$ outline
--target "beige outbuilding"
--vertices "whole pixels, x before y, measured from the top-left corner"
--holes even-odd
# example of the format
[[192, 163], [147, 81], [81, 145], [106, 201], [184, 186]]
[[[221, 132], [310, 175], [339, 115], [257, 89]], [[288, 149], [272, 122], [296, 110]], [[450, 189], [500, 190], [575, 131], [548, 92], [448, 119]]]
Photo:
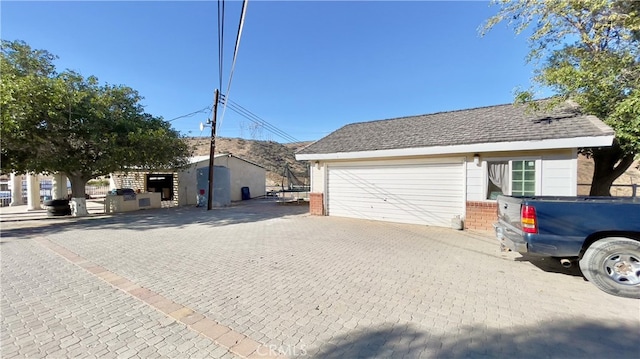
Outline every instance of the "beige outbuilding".
[[[113, 174], [111, 188], [131, 188], [138, 192], [161, 192], [162, 207], [198, 205], [198, 199], [202, 197], [207, 188], [208, 176], [209, 156], [197, 156], [191, 158], [187, 167], [177, 172], [130, 172], [126, 174]], [[226, 205], [231, 201], [239, 201], [243, 199], [243, 188], [246, 187], [250, 198], [264, 196], [266, 192], [266, 169], [262, 166], [228, 153], [214, 155], [214, 206]]]

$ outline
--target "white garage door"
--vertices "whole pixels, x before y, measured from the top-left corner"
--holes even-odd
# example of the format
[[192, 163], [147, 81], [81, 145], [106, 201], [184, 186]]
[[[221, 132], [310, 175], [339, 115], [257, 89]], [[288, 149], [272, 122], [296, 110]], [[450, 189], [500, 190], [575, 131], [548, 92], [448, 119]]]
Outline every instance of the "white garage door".
[[452, 163], [434, 163], [412, 164], [387, 162], [379, 165], [354, 164], [350, 165], [328, 165], [328, 215], [337, 216], [450, 227], [452, 218], [457, 215], [463, 217], [464, 194], [463, 167], [462, 162]]

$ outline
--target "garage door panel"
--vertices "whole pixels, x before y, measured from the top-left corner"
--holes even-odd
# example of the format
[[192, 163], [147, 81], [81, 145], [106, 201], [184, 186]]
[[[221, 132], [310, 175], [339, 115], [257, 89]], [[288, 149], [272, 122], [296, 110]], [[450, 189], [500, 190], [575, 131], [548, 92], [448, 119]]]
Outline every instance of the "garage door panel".
[[446, 205], [438, 206], [438, 208], [429, 208], [424, 206], [419, 203], [394, 202], [390, 201], [371, 202], [367, 203], [351, 201], [335, 201], [331, 203], [335, 206], [331, 213], [332, 215], [343, 208], [358, 209], [364, 210], [373, 208], [384, 209], [396, 212], [404, 212], [412, 210], [418, 210], [426, 212], [434, 212], [438, 213], [449, 212], [459, 214], [460, 206], [450, 205]]
[[337, 166], [329, 166], [328, 179], [328, 211], [330, 215], [424, 224], [449, 226], [452, 216], [462, 215], [463, 193], [463, 171], [461, 163], [437, 163], [439, 164], [399, 165], [387, 165], [373, 166], [369, 165]]

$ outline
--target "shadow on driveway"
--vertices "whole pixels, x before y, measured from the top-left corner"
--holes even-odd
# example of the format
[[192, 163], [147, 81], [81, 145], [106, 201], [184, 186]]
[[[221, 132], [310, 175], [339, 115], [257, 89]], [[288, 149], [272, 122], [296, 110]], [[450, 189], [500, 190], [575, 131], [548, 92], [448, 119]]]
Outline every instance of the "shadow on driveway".
[[78, 229], [91, 230], [97, 226], [115, 228], [123, 228], [142, 231], [157, 228], [178, 228], [189, 225], [200, 224], [215, 227], [235, 224], [261, 221], [288, 216], [308, 213], [308, 204], [282, 204], [270, 199], [257, 199], [253, 200], [233, 203], [231, 207], [215, 208], [209, 211], [202, 207], [176, 207], [160, 209], [153, 209], [114, 214], [109, 216], [91, 216], [87, 217], [26, 221], [20, 222], [13, 229], [11, 223], [3, 223], [0, 235], [4, 237], [19, 237], [65, 231], [69, 229], [78, 230]]
[[521, 254], [521, 257], [515, 259], [516, 261], [527, 262], [532, 264], [545, 272], [556, 273], [564, 274], [573, 276], [582, 277], [582, 273], [577, 262], [573, 262], [571, 267], [567, 268], [563, 267], [560, 262], [560, 259], [556, 258], [548, 257], [535, 256], [531, 255]]
[[389, 325], [374, 329], [352, 332], [340, 337], [332, 338], [331, 343], [320, 348], [319, 352], [313, 353], [307, 357], [328, 359], [347, 358], [420, 358], [424, 357], [451, 358], [504, 358], [508, 357], [527, 358], [591, 358], [636, 357], [640, 351], [640, 343], [637, 339], [638, 328], [619, 323], [587, 321], [578, 318], [557, 321], [543, 322], [533, 327], [512, 327], [508, 329], [488, 329], [481, 325], [460, 328], [455, 338], [443, 336], [432, 335], [411, 325], [393, 326]]

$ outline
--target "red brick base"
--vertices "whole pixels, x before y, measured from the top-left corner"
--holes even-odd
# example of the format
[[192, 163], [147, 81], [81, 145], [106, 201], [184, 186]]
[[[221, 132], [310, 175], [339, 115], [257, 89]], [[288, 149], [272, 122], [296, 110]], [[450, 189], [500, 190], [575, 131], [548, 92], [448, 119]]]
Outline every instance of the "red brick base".
[[310, 207], [309, 205], [311, 215], [316, 215], [321, 216], [325, 215], [323, 201], [323, 193], [310, 193], [309, 198], [310, 196]]
[[464, 223], [465, 229], [482, 230], [493, 230], [492, 224], [497, 221], [497, 202], [494, 201], [490, 202], [484, 202], [466, 201], [466, 219]]

